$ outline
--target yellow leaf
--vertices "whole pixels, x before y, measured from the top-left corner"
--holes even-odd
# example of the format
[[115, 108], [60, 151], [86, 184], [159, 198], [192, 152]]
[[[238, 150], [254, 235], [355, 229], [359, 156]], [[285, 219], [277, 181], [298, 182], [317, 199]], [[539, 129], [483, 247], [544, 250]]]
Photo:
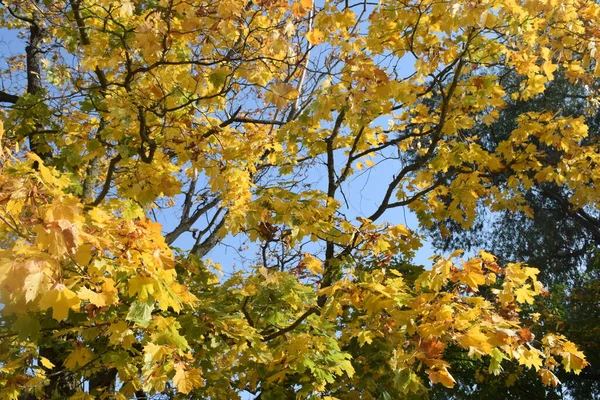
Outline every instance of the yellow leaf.
[[42, 297], [39, 304], [40, 310], [46, 310], [49, 308], [53, 308], [53, 318], [60, 321], [67, 318], [69, 309], [76, 311], [79, 311], [80, 305], [80, 301], [76, 293], [59, 283], [56, 287], [46, 292]]
[[323, 267], [322, 266], [322, 262], [308, 253], [305, 253], [305, 257], [302, 262], [302, 265], [307, 269], [315, 274], [320, 274], [324, 273]]
[[550, 61], [546, 61], [542, 66], [542, 68], [548, 79], [549, 80], [553, 80], [554, 76], [554, 72], [556, 71], [558, 67]]
[[123, 17], [129, 17], [133, 15], [134, 10], [134, 6], [131, 2], [130, 0], [123, 0], [122, 2], [121, 0], [120, 12], [120, 16]]
[[295, 17], [300, 17], [304, 15], [310, 11], [310, 8], [303, 6], [303, 2], [305, 4], [308, 2], [305, 0], [301, 0], [301, 2], [294, 2], [291, 7], [292, 15]]
[[269, 91], [266, 93], [265, 98], [266, 101], [276, 105], [279, 108], [284, 107], [288, 102], [297, 97], [298, 93], [294, 86], [286, 83], [280, 82], [281, 83], [276, 83], [269, 86]]
[[556, 387], [560, 382], [556, 376], [549, 370], [545, 368], [538, 370], [538, 375], [539, 375], [544, 385], [549, 386]]
[[91, 252], [93, 247], [91, 244], [85, 243], [77, 248], [77, 250], [73, 256], [73, 259], [81, 266], [87, 266], [91, 260], [92, 258], [92, 252]]
[[453, 388], [456, 382], [449, 372], [445, 367], [440, 370], [434, 370], [430, 369], [426, 371], [432, 383], [440, 383], [446, 387]]
[[491, 262], [492, 262], [496, 261], [496, 257], [492, 254], [482, 250], [479, 253], [481, 257], [484, 261]]
[[129, 288], [128, 291], [130, 296], [134, 296], [137, 292], [138, 296], [136, 299], [143, 302], [147, 300], [149, 295], [152, 295], [155, 291], [155, 280], [149, 277], [139, 276], [135, 276], [129, 280], [128, 284]]
[[50, 168], [46, 167], [40, 157], [34, 153], [28, 153], [27, 156], [30, 159], [38, 163], [37, 166], [41, 179], [45, 184], [59, 188], [64, 188], [68, 183], [61, 179], [56, 178]]
[[482, 271], [481, 260], [477, 259], [472, 259], [468, 263], [464, 263], [464, 269], [459, 275], [459, 279], [463, 282], [467, 284], [472, 290], [477, 290], [479, 285], [485, 284], [486, 278]]
[[358, 336], [359, 345], [362, 347], [365, 343], [367, 344], [371, 344], [373, 341], [372, 335], [370, 331], [368, 331], [362, 330]]
[[525, 348], [522, 355], [519, 359], [520, 364], [527, 366], [529, 368], [534, 368], [538, 371], [542, 366], [543, 361], [540, 355], [540, 351], [534, 348], [529, 349]]
[[109, 338], [109, 342], [113, 345], [119, 345], [125, 349], [129, 349], [135, 341], [135, 338], [133, 332], [125, 321], [118, 321], [118, 322], [111, 324], [107, 331], [107, 335]]
[[324, 40], [324, 36], [323, 32], [318, 29], [313, 29], [305, 35], [307, 39], [311, 45], [317, 45], [323, 42]]
[[582, 352], [578, 350], [574, 343], [568, 341], [564, 343], [563, 350], [564, 350], [561, 354], [562, 358], [562, 363], [568, 373], [572, 371], [576, 373], [574, 374], [579, 374], [582, 369], [586, 367], [589, 363], [585, 360], [585, 356]]
[[176, 373], [173, 379], [173, 383], [179, 393], [187, 394], [191, 392], [193, 389], [198, 388], [203, 386], [203, 380], [199, 369], [184, 370], [183, 366], [179, 365], [176, 369]]
[[272, 384], [270, 383], [276, 382], [280, 382], [285, 376], [288, 372], [288, 371], [284, 369], [285, 370], [281, 370], [275, 373], [266, 379], [267, 383]]
[[85, 347], [78, 347], [73, 351], [69, 355], [65, 360], [64, 365], [69, 369], [73, 370], [77, 368], [85, 365], [91, 361], [93, 357], [93, 354], [91, 350]]
[[98, 293], [91, 290], [83, 286], [78, 292], [78, 296], [81, 300], [85, 300], [98, 307], [102, 307], [107, 305], [105, 297], [102, 293]]
[[24, 281], [25, 297], [26, 302], [31, 302], [37, 297], [41, 290], [44, 286], [45, 280], [45, 273], [41, 270], [27, 276]]
[[465, 334], [457, 336], [457, 339], [460, 345], [464, 348], [477, 353], [484, 354], [488, 354], [492, 351], [492, 347], [488, 340], [487, 336], [482, 332], [478, 326], [472, 328]]
[[153, 343], [148, 343], [144, 348], [144, 358], [145, 362], [149, 363], [154, 362], [162, 362], [165, 356], [172, 353], [173, 349], [162, 345], [158, 345]]
[[522, 303], [534, 304], [534, 299], [533, 295], [535, 295], [534, 291], [530, 289], [532, 287], [528, 284], [520, 288], [515, 290], [515, 294], [516, 296], [517, 302]]
[[52, 369], [55, 365], [46, 358], [44, 357], [40, 357], [39, 360], [40, 364], [44, 367], [48, 369]]

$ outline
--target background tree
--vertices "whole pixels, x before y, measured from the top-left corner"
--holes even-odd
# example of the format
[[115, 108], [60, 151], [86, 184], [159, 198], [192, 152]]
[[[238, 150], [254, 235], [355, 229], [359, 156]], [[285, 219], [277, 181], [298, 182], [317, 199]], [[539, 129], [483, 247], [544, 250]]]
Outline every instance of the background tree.
[[[596, 54], [600, 8], [595, 2], [516, 1], [383, 1], [378, 4], [345, 2], [205, 0], [118, 1], [54, 1], [2, 0], [0, 26], [24, 42], [23, 53], [7, 57], [2, 77], [0, 208], [0, 300], [4, 305], [0, 327], [0, 398], [237, 398], [244, 390], [262, 399], [303, 398], [363, 398], [421, 396], [430, 383], [455, 387], [450, 361], [460, 358], [487, 365], [487, 374], [498, 375], [511, 359], [552, 387], [559, 369], [577, 373], [588, 364], [574, 343], [529, 313], [537, 295], [546, 293], [537, 277], [539, 270], [520, 263], [502, 263], [485, 251], [463, 261], [461, 250], [434, 259], [431, 268], [413, 275], [394, 267], [394, 259], [410, 260], [423, 243], [419, 234], [389, 219], [391, 210], [409, 206], [427, 226], [450, 219], [467, 229], [476, 220], [480, 201], [498, 211], [529, 212], [528, 187], [564, 182], [569, 208], [582, 215], [597, 206], [599, 153], [583, 117], [557, 114], [551, 107], [521, 112], [509, 136], [492, 148], [485, 136], [468, 135], [474, 126], [494, 123], [509, 97], [498, 69], [515, 73], [521, 82], [513, 97], [526, 101], [542, 94], [560, 69], [570, 81], [588, 84], [582, 105], [596, 105], [595, 79], [600, 68]], [[250, 269], [220, 274], [221, 268], [205, 256], [226, 236], [237, 236], [257, 250]], [[352, 198], [362, 170], [381, 178], [372, 208], [356, 213]]]

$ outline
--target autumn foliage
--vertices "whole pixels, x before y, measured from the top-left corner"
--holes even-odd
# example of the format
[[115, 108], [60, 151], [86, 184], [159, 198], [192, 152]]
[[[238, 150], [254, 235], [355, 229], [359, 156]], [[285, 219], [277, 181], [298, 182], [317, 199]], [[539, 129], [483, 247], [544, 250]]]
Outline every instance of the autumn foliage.
[[[426, 238], [391, 218], [391, 210], [408, 207], [424, 225], [447, 235], [446, 220], [469, 228], [481, 206], [530, 213], [524, 190], [553, 181], [568, 186], [571, 209], [598, 209], [600, 144], [589, 138], [584, 116], [599, 106], [595, 81], [600, 75], [600, 5], [590, 0], [483, 0], [347, 2], [207, 0], [46, 1], [2, 0], [0, 29], [26, 44], [1, 64], [0, 174], [0, 399], [51, 398], [147, 398], [161, 394], [178, 398], [236, 399], [245, 391], [264, 399], [309, 398], [340, 399], [398, 398], [456, 384], [449, 364], [456, 355], [486, 364], [483, 374], [501, 375], [509, 362], [534, 370], [545, 385], [558, 386], [557, 368], [578, 374], [588, 364], [574, 343], [541, 322], [531, 306], [548, 293], [537, 279], [540, 267], [517, 262], [499, 265], [495, 256], [483, 250], [466, 257], [460, 249], [447, 256], [434, 256], [430, 267], [415, 271], [399, 267], [399, 260], [410, 260]], [[508, 99], [502, 80], [510, 74], [520, 77], [512, 98], [526, 100], [539, 97], [558, 72], [570, 81], [588, 85], [582, 115], [566, 115], [543, 109], [521, 114], [509, 138], [491, 149], [488, 138], [465, 134], [476, 125], [490, 127]], [[253, 257], [247, 269], [212, 262], [210, 253], [232, 236], [244, 243]], [[356, 182], [370, 172], [384, 180], [360, 212], [352, 205], [359, 192]]]

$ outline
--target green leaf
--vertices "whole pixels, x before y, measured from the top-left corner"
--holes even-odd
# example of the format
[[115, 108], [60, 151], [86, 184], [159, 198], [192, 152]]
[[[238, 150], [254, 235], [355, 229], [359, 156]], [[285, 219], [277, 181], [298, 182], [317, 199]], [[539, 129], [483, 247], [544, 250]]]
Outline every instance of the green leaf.
[[19, 339], [24, 340], [28, 338], [35, 342], [39, 338], [41, 326], [38, 320], [33, 318], [27, 314], [23, 314], [13, 323], [12, 327], [13, 331], [17, 332]]
[[152, 318], [151, 314], [155, 307], [155, 301], [152, 299], [148, 299], [146, 302], [134, 301], [131, 305], [128, 313], [125, 319], [134, 322], [143, 327], [147, 327]]

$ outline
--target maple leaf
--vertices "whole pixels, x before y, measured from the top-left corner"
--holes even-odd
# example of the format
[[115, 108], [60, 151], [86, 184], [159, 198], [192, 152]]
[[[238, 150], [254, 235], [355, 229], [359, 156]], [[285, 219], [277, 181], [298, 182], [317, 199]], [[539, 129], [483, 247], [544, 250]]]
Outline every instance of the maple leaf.
[[289, 101], [293, 99], [298, 95], [298, 91], [291, 85], [287, 83], [280, 82], [271, 85], [265, 97], [265, 100], [274, 104], [279, 108], [284, 107]]
[[538, 371], [538, 375], [539, 375], [544, 385], [549, 386], [555, 387], [559, 385], [561, 383], [560, 382], [556, 376], [549, 370], [545, 368], [543, 368]]
[[134, 301], [131, 305], [128, 313], [125, 320], [127, 320], [135, 322], [141, 326], [145, 327], [149, 324], [152, 317], [152, 312], [155, 307], [155, 303], [152, 299], [152, 301]]
[[70, 309], [74, 311], [79, 311], [80, 305], [80, 301], [77, 294], [62, 284], [57, 284], [55, 287], [44, 293], [40, 300], [39, 304], [40, 310], [46, 310], [50, 308], [54, 309], [52, 315], [54, 319], [61, 321], [62, 320], [67, 319]]
[[150, 277], [144, 276], [135, 276], [128, 281], [129, 291], [130, 297], [137, 293], [139, 301], [145, 302], [155, 291], [155, 280]]
[[85, 287], [81, 287], [77, 293], [79, 298], [82, 300], [88, 301], [92, 304], [98, 307], [104, 307], [107, 303], [106, 299], [103, 293], [98, 293], [89, 289]]
[[41, 158], [36, 154], [32, 153], [28, 153], [27, 157], [37, 163], [38, 168], [40, 177], [44, 183], [62, 188], [68, 185], [61, 179], [56, 177], [52, 169], [45, 166]]
[[572, 342], [568, 341], [563, 345], [563, 350], [561, 353], [562, 359], [562, 363], [564, 367], [567, 372], [573, 371], [575, 374], [579, 374], [582, 369], [586, 367], [589, 363], [587, 362], [583, 353], [577, 349], [575, 345]]
[[324, 36], [323, 32], [318, 29], [315, 28], [306, 34], [307, 39], [311, 45], [317, 45], [323, 42], [324, 38]]
[[535, 300], [533, 296], [536, 295], [534, 291], [530, 289], [532, 287], [528, 284], [527, 284], [515, 290], [515, 292], [516, 298], [519, 303], [524, 303], [533, 304]]
[[40, 357], [39, 361], [42, 366], [48, 369], [50, 369], [54, 368], [55, 365], [45, 357]]
[[519, 357], [519, 362], [529, 368], [534, 368], [538, 370], [542, 367], [543, 363], [539, 350], [532, 348], [525, 348], [520, 358]]
[[425, 370], [428, 376], [432, 383], [440, 383], [446, 387], [451, 388], [455, 386], [456, 382], [450, 373], [448, 372], [446, 368], [442, 368], [444, 369], [436, 370], [431, 369]]
[[373, 341], [372, 333], [368, 331], [364, 331], [363, 329], [358, 336], [358, 340], [359, 344], [361, 347], [365, 344], [371, 344]]
[[320, 274], [324, 272], [322, 264], [322, 262], [318, 259], [307, 253], [304, 256], [304, 258], [301, 263], [302, 266], [310, 271], [315, 274]]
[[52, 222], [59, 227], [62, 232], [65, 245], [68, 252], [70, 252], [77, 247], [78, 239], [78, 231], [76, 225], [67, 220], [62, 219]]
[[134, 4], [132, 4], [130, 0], [125, 0], [121, 2], [120, 11], [120, 16], [123, 17], [128, 17], [132, 15], [133, 15], [134, 9]]
[[444, 343], [436, 339], [427, 341], [421, 344], [420, 349], [423, 349], [424, 355], [427, 359], [438, 359], [442, 358], [444, 349], [445, 347]]
[[518, 333], [523, 342], [530, 342], [534, 340], [535, 336], [530, 330], [526, 328], [523, 328], [519, 330]]
[[73, 370], [77, 368], [85, 365], [91, 361], [93, 357], [93, 352], [88, 348], [79, 346], [69, 354], [65, 360], [65, 366], [70, 369]]
[[484, 274], [483, 275], [481, 261], [476, 259], [475, 260], [471, 260], [467, 263], [464, 263], [464, 271], [459, 275], [459, 279], [463, 282], [467, 284], [472, 290], [477, 290], [479, 286], [485, 284], [486, 278]]
[[493, 346], [489, 343], [488, 338], [480, 329], [477, 325], [466, 332], [466, 333], [457, 336], [458, 343], [464, 348], [468, 349], [473, 352], [483, 354], [489, 354], [492, 350]]
[[194, 389], [202, 387], [204, 382], [199, 369], [195, 369], [185, 370], [183, 366], [180, 365], [176, 367], [176, 373], [173, 379], [173, 383], [179, 393], [188, 394]]
[[33, 301], [43, 289], [45, 286], [46, 276], [43, 270], [38, 271], [29, 275], [24, 279], [25, 299], [28, 303], [29, 302]]

